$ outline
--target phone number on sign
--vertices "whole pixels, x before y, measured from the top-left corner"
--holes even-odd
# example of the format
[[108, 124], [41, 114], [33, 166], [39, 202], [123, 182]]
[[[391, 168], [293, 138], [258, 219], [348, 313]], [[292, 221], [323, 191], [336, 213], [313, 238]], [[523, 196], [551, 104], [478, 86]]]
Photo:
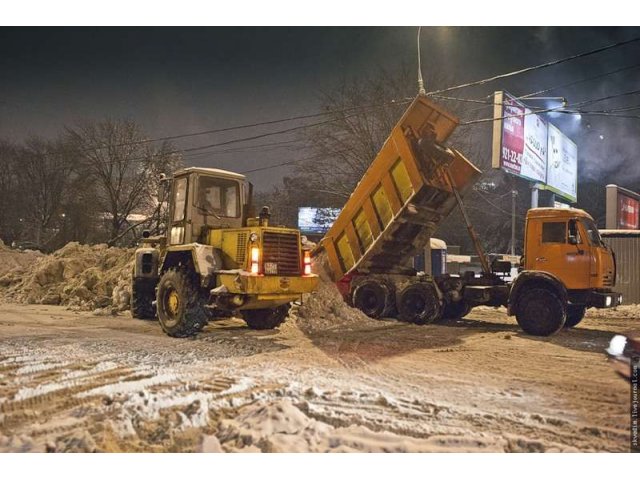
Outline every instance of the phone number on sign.
[[502, 147], [502, 157], [503, 161], [520, 165], [521, 163], [522, 157], [522, 153], [519, 153], [512, 150], [506, 147]]

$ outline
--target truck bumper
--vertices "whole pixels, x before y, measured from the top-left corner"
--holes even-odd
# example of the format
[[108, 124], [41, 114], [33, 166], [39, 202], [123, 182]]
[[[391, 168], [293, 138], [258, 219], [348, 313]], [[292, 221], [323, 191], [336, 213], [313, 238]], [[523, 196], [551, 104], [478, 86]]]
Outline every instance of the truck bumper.
[[224, 287], [225, 293], [229, 295], [238, 296], [242, 299], [243, 304], [238, 306], [239, 309], [273, 308], [298, 299], [305, 293], [310, 293], [316, 289], [318, 282], [318, 275], [294, 276], [276, 276], [250, 275], [242, 273], [221, 273], [216, 275], [218, 279], [218, 287]]
[[618, 306], [622, 304], [622, 294], [615, 292], [591, 292], [589, 295], [588, 306], [598, 308], [612, 308]]

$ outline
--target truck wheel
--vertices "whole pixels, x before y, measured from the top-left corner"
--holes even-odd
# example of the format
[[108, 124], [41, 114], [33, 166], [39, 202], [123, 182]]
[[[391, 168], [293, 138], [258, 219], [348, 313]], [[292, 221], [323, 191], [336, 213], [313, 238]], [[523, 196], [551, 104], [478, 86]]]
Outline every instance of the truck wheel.
[[274, 329], [284, 322], [289, 312], [290, 304], [286, 304], [273, 309], [264, 309], [244, 310], [241, 312], [244, 320], [250, 329], [263, 330]]
[[353, 306], [372, 318], [380, 318], [389, 314], [395, 306], [392, 289], [387, 285], [374, 279], [366, 280], [355, 287], [352, 297]]
[[415, 283], [407, 286], [399, 292], [397, 301], [398, 317], [400, 320], [418, 324], [425, 324], [433, 322], [441, 317], [442, 311], [442, 305], [434, 286], [424, 283]]
[[459, 319], [465, 317], [471, 310], [471, 306], [467, 302], [463, 301], [458, 302], [445, 304], [443, 311], [442, 317], [445, 319]]
[[543, 288], [533, 288], [523, 293], [518, 301], [516, 315], [516, 319], [521, 328], [528, 334], [539, 336], [549, 336], [557, 332], [565, 325], [566, 313], [565, 307], [561, 299], [553, 291]]
[[133, 278], [131, 285], [131, 301], [130, 299], [131, 313], [133, 318], [144, 319], [156, 319], [156, 310], [153, 304], [156, 298], [155, 289], [155, 282], [151, 281], [148, 279], [137, 279]]
[[584, 317], [586, 312], [586, 307], [577, 305], [567, 305], [567, 311], [566, 320], [563, 328], [570, 328], [574, 327], [579, 324]]
[[202, 330], [207, 323], [207, 314], [204, 300], [199, 290], [197, 281], [191, 273], [184, 269], [173, 268], [166, 271], [160, 279], [157, 290], [157, 311], [160, 324], [164, 332], [173, 337], [186, 337], [193, 336]]

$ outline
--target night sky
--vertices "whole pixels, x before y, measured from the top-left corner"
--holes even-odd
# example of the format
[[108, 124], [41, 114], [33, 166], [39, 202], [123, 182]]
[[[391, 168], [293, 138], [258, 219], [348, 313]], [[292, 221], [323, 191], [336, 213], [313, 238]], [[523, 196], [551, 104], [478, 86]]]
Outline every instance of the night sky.
[[[415, 28], [96, 28], [0, 28], [0, 137], [20, 142], [30, 135], [52, 137], [81, 119], [134, 118], [152, 138], [319, 112], [319, 92], [332, 89], [343, 77], [360, 78], [379, 69], [394, 70], [404, 64], [416, 69]], [[436, 70], [456, 85], [574, 54], [640, 35], [639, 28], [501, 28], [497, 27], [473, 28], [424, 27], [422, 34], [423, 71]], [[606, 178], [633, 187], [640, 177], [640, 120], [604, 117], [576, 118], [565, 116], [550, 119], [578, 143], [581, 165], [580, 178]], [[640, 41], [614, 50], [486, 86], [454, 91], [458, 97], [479, 98], [501, 88], [518, 95], [640, 63]], [[186, 164], [218, 167], [238, 171], [277, 163], [304, 156], [304, 151], [281, 147], [237, 151], [242, 144], [234, 145], [234, 152], [216, 151], [185, 157]], [[552, 92], [567, 97], [571, 103], [640, 88], [640, 68]], [[189, 138], [176, 142], [176, 146], [186, 148], [282, 128], [282, 126]], [[259, 189], [269, 188], [290, 171], [291, 167], [281, 167], [249, 176]], [[597, 105], [598, 109], [640, 104], [640, 94]], [[295, 139], [291, 136], [271, 137], [252, 144]]]

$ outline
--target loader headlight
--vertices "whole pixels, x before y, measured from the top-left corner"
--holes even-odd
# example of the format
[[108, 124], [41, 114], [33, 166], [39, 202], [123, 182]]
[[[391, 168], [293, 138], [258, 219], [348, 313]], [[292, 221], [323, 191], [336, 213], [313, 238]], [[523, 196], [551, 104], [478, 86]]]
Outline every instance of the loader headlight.
[[257, 233], [253, 232], [250, 235], [249, 240], [253, 243], [257, 242], [258, 238], [258, 237]]
[[605, 300], [605, 303], [606, 307], [610, 307], [612, 303], [612, 299], [611, 296], [607, 296]]
[[312, 273], [311, 266], [311, 258], [310, 251], [306, 250], [304, 252], [303, 262], [304, 266], [304, 275], [309, 275]]
[[259, 272], [259, 263], [260, 251], [259, 247], [251, 247], [251, 274], [253, 274], [257, 275]]

